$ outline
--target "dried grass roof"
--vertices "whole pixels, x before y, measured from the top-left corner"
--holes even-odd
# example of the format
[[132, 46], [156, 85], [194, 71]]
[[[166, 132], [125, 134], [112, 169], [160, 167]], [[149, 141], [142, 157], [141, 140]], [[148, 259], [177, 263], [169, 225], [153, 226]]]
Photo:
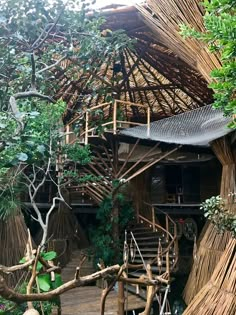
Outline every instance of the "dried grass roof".
[[183, 39], [179, 32], [180, 30], [180, 24], [185, 24], [196, 29], [198, 31], [203, 31], [205, 30], [203, 21], [204, 9], [201, 4], [202, 0], [190, 0], [186, 1], [180, 0], [146, 0], [145, 4], [137, 5], [137, 9], [139, 10], [143, 19], [148, 26], [152, 29], [155, 36], [159, 41], [168, 47], [188, 64], [200, 72], [205, 79], [209, 82], [211, 81], [210, 72], [215, 68], [221, 67], [221, 63], [217, 54], [210, 53], [206, 45], [202, 42], [192, 38]]
[[[123, 7], [102, 12], [106, 18], [106, 22], [104, 28], [115, 30], [123, 28], [130, 37], [136, 40], [134, 51], [128, 49], [121, 54], [119, 62], [121, 69], [120, 73], [114, 74], [112, 67], [107, 65], [113, 63], [112, 56], [101, 64], [98, 72], [94, 73], [89, 72], [85, 74], [77, 70], [76, 62], [73, 66], [73, 60], [67, 60], [62, 63], [62, 71], [57, 73], [57, 79], [60, 84], [60, 88], [57, 94], [57, 98], [61, 98], [65, 100], [71, 109], [76, 109], [86, 102], [89, 107], [105, 101], [104, 95], [94, 95], [93, 90], [100, 90], [104, 87], [108, 87], [111, 94], [123, 100], [149, 105], [152, 110], [152, 121], [162, 117], [166, 117], [174, 115], [208, 104], [212, 102], [212, 91], [207, 86], [207, 77], [204, 78], [197, 70], [193, 61], [187, 58], [188, 53], [176, 55], [177, 46], [170, 45], [171, 38], [169, 35], [169, 43], [155, 30], [151, 24], [151, 28], [146, 25], [138, 10], [134, 7]], [[116, 81], [116, 83], [112, 83], [113, 76], [120, 77]], [[88, 85], [93, 77], [93, 89]], [[138, 114], [135, 110], [134, 115]], [[182, 47], [183, 53], [185, 48]], [[144, 6], [142, 10], [146, 10]]]

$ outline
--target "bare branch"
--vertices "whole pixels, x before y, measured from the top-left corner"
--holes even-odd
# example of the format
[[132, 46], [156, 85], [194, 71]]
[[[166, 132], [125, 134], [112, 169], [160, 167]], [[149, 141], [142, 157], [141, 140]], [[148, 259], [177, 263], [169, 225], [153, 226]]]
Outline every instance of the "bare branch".
[[49, 292], [45, 293], [41, 293], [23, 294], [16, 292], [13, 289], [9, 288], [4, 278], [0, 275], [0, 295], [4, 298], [19, 304], [23, 303], [27, 301], [45, 301], [50, 300], [55, 297], [61, 295], [61, 294], [77, 287], [84, 286], [101, 278], [118, 273], [120, 269], [120, 265], [113, 265], [102, 270], [94, 273], [87, 276], [79, 277], [78, 279], [74, 279], [68, 282]]
[[50, 65], [45, 67], [45, 68], [42, 69], [36, 72], [37, 75], [41, 73], [49, 70], [55, 67], [61, 63], [67, 56], [68, 55], [65, 55], [62, 57], [53, 64]]
[[7, 266], [0, 265], [0, 272], [8, 274], [16, 271], [28, 268], [34, 261], [34, 258], [22, 264], [16, 265], [9, 267], [5, 267]]
[[52, 98], [51, 97], [40, 93], [36, 91], [24, 91], [26, 92], [21, 92], [14, 94], [13, 98], [14, 97], [16, 99], [28, 98], [37, 97], [41, 99], [46, 100], [49, 102], [54, 103], [56, 103], [56, 101]]
[[31, 51], [36, 50], [41, 47], [48, 37], [50, 33], [55, 27], [57, 25], [60, 18], [64, 11], [65, 7], [67, 3], [67, 1], [63, 6], [61, 10], [58, 15], [58, 16], [53, 24], [52, 23], [48, 30], [47, 31], [47, 27], [51, 24], [49, 24], [45, 27], [43, 31], [36, 41], [35, 41], [31, 47]]

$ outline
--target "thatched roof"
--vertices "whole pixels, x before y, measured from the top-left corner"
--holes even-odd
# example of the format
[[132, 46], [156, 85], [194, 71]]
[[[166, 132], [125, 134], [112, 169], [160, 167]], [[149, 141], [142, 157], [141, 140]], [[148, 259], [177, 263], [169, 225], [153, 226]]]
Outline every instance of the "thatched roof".
[[[109, 87], [110, 94], [123, 100], [149, 105], [152, 110], [152, 120], [156, 120], [163, 117], [175, 115], [204, 105], [212, 102], [212, 91], [207, 86], [207, 82], [198, 71], [194, 68], [192, 63], [173, 52], [171, 45], [167, 46], [161, 38], [150, 28], [146, 25], [140, 15], [139, 11], [134, 7], [124, 7], [103, 12], [106, 18], [104, 29], [110, 29], [115, 30], [123, 28], [130, 37], [136, 40], [134, 50], [128, 49], [121, 53], [118, 61], [113, 61], [110, 55], [105, 62], [100, 64], [100, 69], [95, 73], [89, 72], [85, 74], [78, 71], [76, 64], [67, 71], [68, 66], [73, 64], [73, 60], [67, 60], [62, 63], [62, 71], [57, 73], [57, 79], [60, 83], [60, 89], [56, 96], [65, 100], [68, 104], [70, 108], [79, 108], [85, 101], [89, 106], [105, 102], [104, 95], [95, 95], [88, 84], [93, 77], [93, 89], [100, 90], [104, 87]], [[118, 64], [120, 68], [118, 72], [114, 74], [114, 67], [108, 66], [108, 64]], [[116, 83], [111, 81], [116, 77]], [[138, 115], [136, 110], [133, 115]]]
[[206, 45], [202, 42], [191, 38], [183, 39], [179, 32], [180, 30], [180, 24], [185, 24], [196, 29], [198, 31], [205, 31], [203, 21], [204, 10], [201, 4], [202, 0], [190, 0], [186, 1], [178, 0], [146, 0], [145, 4], [137, 5], [138, 10], [139, 10], [144, 21], [152, 30], [154, 35], [160, 42], [168, 47], [177, 55], [189, 65], [196, 69], [209, 82], [211, 81], [210, 72], [215, 68], [221, 67], [221, 63], [218, 55], [210, 53]]

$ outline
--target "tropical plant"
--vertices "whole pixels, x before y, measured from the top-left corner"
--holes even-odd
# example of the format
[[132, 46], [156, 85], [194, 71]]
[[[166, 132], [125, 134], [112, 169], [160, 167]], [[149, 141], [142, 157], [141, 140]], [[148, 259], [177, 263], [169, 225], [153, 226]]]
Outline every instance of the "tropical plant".
[[[112, 196], [108, 196], [107, 198], [103, 200], [99, 207], [96, 217], [97, 221], [96, 227], [92, 227], [90, 230], [90, 234], [95, 254], [95, 260], [102, 259], [106, 265], [111, 265], [115, 261], [122, 262], [121, 252], [122, 244], [124, 240], [124, 232], [127, 225], [133, 218], [134, 214], [132, 203], [125, 198], [124, 194], [118, 192], [115, 198], [119, 208], [119, 217], [113, 217], [112, 212], [114, 201]], [[114, 221], [119, 227], [119, 233], [120, 235], [119, 239], [114, 239], [112, 230]], [[120, 250], [117, 253], [117, 248]]]
[[[58, 73], [63, 73], [71, 77], [75, 66], [78, 72], [91, 74], [89, 85], [92, 86], [94, 75], [105, 59], [107, 55], [117, 56], [121, 50], [131, 44], [131, 40], [121, 31], [113, 32], [109, 30], [103, 31], [101, 29], [104, 19], [96, 14], [88, 15], [89, 5], [83, 1], [77, 1], [21, 0], [16, 3], [12, 1], [3, 0], [0, 4], [0, 48], [1, 52], [0, 65], [1, 69], [0, 78], [1, 83], [0, 88], [0, 185], [1, 203], [0, 201], [1, 216], [5, 217], [19, 207], [19, 187], [25, 188], [28, 192], [33, 211], [32, 216], [40, 225], [43, 230], [43, 237], [40, 245], [45, 244], [47, 237], [47, 227], [50, 215], [55, 207], [57, 201], [63, 201], [64, 199], [61, 193], [61, 188], [74, 181], [78, 163], [85, 164], [91, 160], [89, 147], [82, 146], [77, 143], [70, 145], [64, 145], [65, 136], [62, 119], [68, 106], [62, 101], [56, 99], [56, 95], [60, 88], [60, 84], [57, 80]], [[51, 206], [44, 219], [36, 203], [37, 194], [46, 181], [50, 181], [56, 188], [56, 193]], [[65, 177], [63, 167], [59, 162], [64, 154], [73, 162]], [[103, 86], [102, 93], [109, 93]], [[68, 66], [62, 66], [65, 59]], [[101, 93], [95, 89], [92, 93]], [[7, 209], [4, 205], [8, 205]]]
[[206, 31], [203, 33], [197, 32], [196, 30], [192, 29], [185, 25], [181, 25], [181, 32], [183, 36], [190, 36], [206, 42], [211, 52], [215, 53], [220, 55], [220, 59], [222, 64], [221, 68], [213, 70], [211, 74], [212, 80], [210, 87], [214, 89], [215, 93], [214, 96], [215, 100], [213, 104], [214, 108], [221, 108], [227, 116], [234, 117], [229, 127], [236, 128], [236, 120], [234, 115], [236, 115], [236, 39], [236, 0], [204, 0], [202, 4], [205, 8], [204, 23]]
[[228, 210], [226, 204], [227, 204], [224, 199], [220, 196], [213, 196], [201, 204], [201, 208], [199, 208], [204, 210], [204, 214], [207, 219], [211, 220], [212, 223], [215, 224], [219, 231], [229, 231], [232, 233], [233, 237], [236, 237], [236, 216], [232, 211]]
[[[76, 81], [75, 73], [89, 74], [90, 80], [86, 83], [86, 87], [92, 89], [92, 94], [101, 93], [109, 95], [110, 91], [102, 86], [100, 90], [93, 89], [93, 84], [97, 71], [107, 56], [114, 56], [113, 61], [121, 50], [131, 44], [131, 40], [121, 31], [115, 32], [108, 30], [102, 31], [103, 18], [94, 13], [87, 15], [89, 9], [87, 4], [83, 1], [71, 0], [66, 1], [60, 0], [2, 0], [0, 4], [0, 168], [0, 216], [4, 219], [15, 211], [19, 211], [21, 188], [28, 192], [32, 210], [31, 215], [33, 219], [37, 221], [43, 230], [43, 234], [40, 246], [41, 255], [45, 255], [44, 251], [47, 240], [47, 234], [49, 218], [58, 201], [65, 202], [61, 190], [72, 182], [77, 180], [78, 170], [78, 164], [87, 164], [91, 159], [90, 147], [82, 146], [78, 143], [71, 145], [65, 145], [65, 135], [63, 121], [64, 114], [67, 110], [67, 104], [61, 100], [57, 93], [60, 91], [60, 82], [56, 79], [62, 74]], [[41, 213], [36, 201], [38, 193], [46, 181], [50, 181], [55, 190], [51, 205], [46, 213]], [[48, 284], [47, 274], [38, 275], [38, 280], [42, 290], [51, 290], [47, 293], [50, 300], [52, 286]], [[1, 275], [1, 295], [8, 299], [18, 299], [13, 295], [8, 295], [8, 289]], [[69, 167], [65, 171], [61, 158], [66, 156]], [[19, 303], [27, 301], [27, 295], [23, 295]], [[80, 285], [77, 274], [74, 285]], [[87, 107], [85, 100], [81, 106]], [[86, 178], [83, 180], [96, 180], [93, 178]], [[36, 300], [41, 298], [40, 292]], [[64, 288], [60, 286], [62, 293]]]

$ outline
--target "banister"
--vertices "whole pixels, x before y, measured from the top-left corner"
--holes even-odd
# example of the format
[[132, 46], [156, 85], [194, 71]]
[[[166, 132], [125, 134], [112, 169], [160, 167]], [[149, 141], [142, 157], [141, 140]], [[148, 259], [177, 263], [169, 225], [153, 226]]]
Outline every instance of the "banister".
[[[166, 231], [169, 235], [171, 239], [175, 239], [174, 238], [170, 232], [165, 229], [160, 225], [159, 226], [156, 222], [155, 225], [156, 228], [161, 230], [166, 233]], [[146, 221], [149, 225], [153, 226], [153, 222], [152, 222], [148, 219], [141, 215], [139, 215], [139, 218], [144, 221]]]
[[103, 109], [104, 111], [106, 107], [111, 106], [112, 108], [112, 121], [102, 124], [103, 127], [109, 125], [113, 125], [113, 133], [116, 134], [117, 132], [117, 123], [128, 123], [132, 125], [146, 125], [144, 124], [127, 121], [127, 119], [123, 120], [118, 120], [117, 117], [117, 105], [119, 104], [120, 107], [125, 107], [129, 106], [130, 108], [133, 106], [140, 108], [143, 108], [147, 110], [147, 119], [146, 123], [147, 127], [147, 134], [150, 135], [150, 117], [151, 113], [150, 108], [148, 105], [135, 103], [121, 100], [113, 100], [113, 101], [100, 104], [96, 105], [84, 110], [81, 114], [74, 118], [69, 122], [68, 122], [67, 126], [70, 126], [78, 120], [79, 120], [85, 116], [85, 131], [82, 132], [79, 137], [81, 137], [84, 135], [85, 138], [84, 141], [86, 145], [88, 142], [89, 132], [91, 132], [96, 129], [96, 127], [90, 128], [89, 127], [89, 118], [90, 114], [98, 109]]

